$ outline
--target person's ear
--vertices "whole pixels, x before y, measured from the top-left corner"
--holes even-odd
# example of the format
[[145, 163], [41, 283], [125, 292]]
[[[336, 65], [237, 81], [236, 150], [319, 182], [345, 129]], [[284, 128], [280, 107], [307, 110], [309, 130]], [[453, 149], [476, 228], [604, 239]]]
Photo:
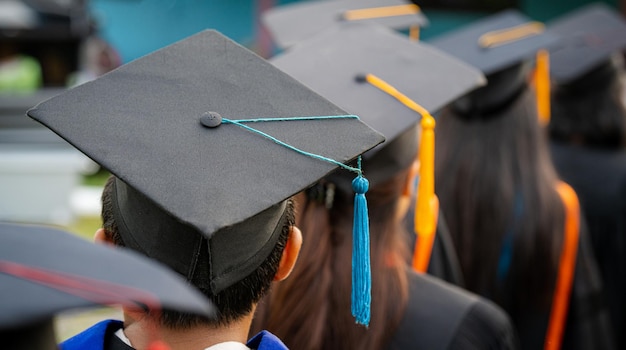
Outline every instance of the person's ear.
[[105, 232], [104, 228], [100, 228], [95, 232], [94, 237], [94, 242], [100, 244], [110, 245], [114, 245], [114, 243], [111, 237]]
[[294, 267], [298, 257], [301, 247], [303, 238], [300, 229], [295, 226], [291, 226], [288, 239], [285, 246], [277, 271], [274, 277], [274, 281], [281, 281], [287, 278], [290, 274]]

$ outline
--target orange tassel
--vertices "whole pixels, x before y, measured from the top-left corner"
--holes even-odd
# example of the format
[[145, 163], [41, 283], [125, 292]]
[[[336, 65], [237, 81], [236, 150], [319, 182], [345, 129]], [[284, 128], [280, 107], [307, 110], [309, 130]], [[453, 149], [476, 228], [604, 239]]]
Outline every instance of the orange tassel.
[[549, 53], [545, 50], [541, 50], [537, 52], [535, 78], [535, 87], [537, 106], [537, 111], [539, 119], [541, 125], [545, 126], [549, 124], [551, 115], [550, 92]]
[[422, 115], [422, 130], [420, 150], [420, 177], [416, 201], [414, 221], [414, 229], [417, 236], [417, 240], [413, 258], [413, 267], [416, 272], [426, 272], [428, 268], [433, 243], [435, 235], [438, 216], [438, 200], [435, 194], [434, 176], [435, 136], [434, 129], [436, 124], [434, 119], [430, 114]]

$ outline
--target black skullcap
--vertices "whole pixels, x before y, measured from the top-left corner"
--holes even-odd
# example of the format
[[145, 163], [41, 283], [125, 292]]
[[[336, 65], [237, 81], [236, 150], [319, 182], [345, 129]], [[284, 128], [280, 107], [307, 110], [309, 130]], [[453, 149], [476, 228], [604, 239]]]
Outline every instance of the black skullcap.
[[397, 30], [406, 30], [414, 26], [422, 27], [428, 25], [428, 20], [416, 5], [408, 1], [400, 0], [320, 0], [318, 1], [306, 1], [284, 5], [267, 10], [262, 15], [263, 22], [267, 27], [277, 45], [281, 48], [287, 48], [318, 33], [323, 31], [333, 25], [345, 22], [370, 23], [376, 23]]
[[420, 115], [389, 94], [366, 82], [366, 75], [371, 74], [381, 79], [432, 113], [473, 89], [484, 84], [485, 80], [481, 72], [457, 59], [424, 43], [410, 41], [407, 37], [381, 26], [370, 24], [347, 23], [328, 30], [273, 58], [271, 62], [337, 105], [349, 112], [359, 115], [364, 122], [385, 136], [386, 142], [365, 153], [363, 167], [372, 185], [385, 181], [415, 160], [418, 147]]
[[[227, 121], [262, 117], [272, 119], [317, 116], [346, 116], [344, 111], [313, 92], [253, 53], [215, 31], [208, 30], [159, 50], [41, 104], [27, 114], [47, 126], [117, 177], [113, 191], [116, 221], [125, 244], [169, 265], [197, 285], [216, 293], [244, 278], [260, 266], [273, 249], [284, 224], [285, 200], [334, 170], [338, 166], [300, 153], [241, 126]], [[344, 163], [381, 142], [383, 138], [358, 120], [351, 118], [321, 120], [290, 120], [245, 124], [291, 146]]]
[[0, 223], [0, 338], [5, 347], [14, 334], [22, 334], [21, 330], [32, 330], [28, 334], [33, 337], [44, 337], [36, 342], [54, 342], [53, 335], [46, 331], [54, 315], [65, 310], [103, 305], [121, 304], [127, 306], [160, 310], [164, 308], [214, 317], [213, 307], [208, 299], [171, 270], [134, 252], [120, 248], [116, 249], [91, 243], [60, 230], [46, 227]]
[[[559, 42], [551, 50], [551, 77], [557, 84], [568, 84], [590, 73], [605, 64], [607, 68], [612, 66], [610, 60], [613, 54], [622, 52], [626, 47], [626, 20], [618, 13], [606, 5], [599, 3], [594, 3], [569, 13], [548, 23], [549, 30], [561, 36]], [[614, 70], [608, 73], [614, 74]]]

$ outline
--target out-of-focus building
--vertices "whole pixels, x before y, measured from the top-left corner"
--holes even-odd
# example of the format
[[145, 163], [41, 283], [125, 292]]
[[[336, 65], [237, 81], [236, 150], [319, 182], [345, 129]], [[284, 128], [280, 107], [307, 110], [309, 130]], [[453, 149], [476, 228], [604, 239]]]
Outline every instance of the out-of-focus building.
[[0, 4], [0, 220], [62, 224], [68, 224], [73, 218], [70, 202], [71, 193], [80, 183], [82, 174], [96, 170], [94, 163], [52, 132], [25, 116], [25, 111], [40, 102], [61, 92], [65, 87], [67, 77], [79, 68], [79, 49], [92, 30], [91, 17], [85, 0], [2, 0]]

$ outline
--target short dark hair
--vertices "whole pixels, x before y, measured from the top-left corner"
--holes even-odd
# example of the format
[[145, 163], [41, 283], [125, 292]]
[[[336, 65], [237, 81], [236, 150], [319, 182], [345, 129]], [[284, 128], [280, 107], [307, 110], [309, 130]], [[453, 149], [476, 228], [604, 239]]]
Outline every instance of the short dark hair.
[[[252, 311], [253, 304], [257, 303], [268, 291], [276, 273], [289, 235], [290, 228], [294, 225], [295, 220], [293, 200], [288, 199], [285, 214], [286, 219], [275, 247], [265, 261], [254, 271], [243, 279], [218, 293], [214, 293], [206, 288], [195, 286], [214, 303], [218, 311], [217, 318], [215, 320], [196, 315], [167, 310], [163, 310], [161, 317], [162, 324], [170, 328], [179, 329], [189, 328], [198, 325], [226, 325], [231, 322], [239, 319]], [[111, 176], [106, 183], [102, 195], [102, 212], [103, 228], [110, 239], [118, 246], [125, 246], [118, 229], [113, 213], [112, 192], [114, 187], [113, 183], [115, 178]]]

